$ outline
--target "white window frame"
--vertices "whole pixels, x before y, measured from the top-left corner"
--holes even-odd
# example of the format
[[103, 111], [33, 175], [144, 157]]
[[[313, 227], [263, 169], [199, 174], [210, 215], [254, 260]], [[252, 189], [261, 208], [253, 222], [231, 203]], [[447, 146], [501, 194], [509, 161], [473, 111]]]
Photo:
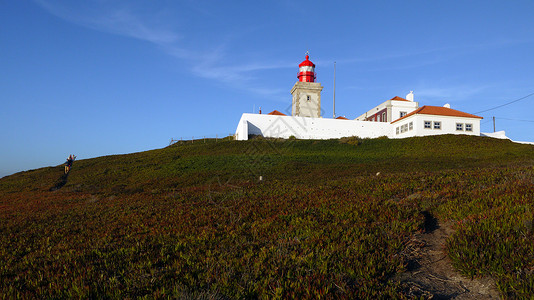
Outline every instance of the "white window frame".
[[433, 124], [433, 129], [437, 130], [441, 130], [441, 121], [434, 121]]
[[401, 111], [400, 114], [400, 118], [405, 117], [403, 116], [407, 115], [407, 112], [403, 111]]
[[387, 122], [386, 117], [386, 112], [383, 112], [382, 115], [382, 122]]
[[464, 131], [464, 124], [462, 123], [456, 123], [456, 131]]
[[466, 123], [465, 126], [465, 131], [467, 131], [472, 132], [473, 130], [473, 124], [470, 123]]
[[410, 122], [409, 125], [409, 129], [410, 131], [413, 130], [413, 122]]
[[[424, 129], [432, 129], [432, 121], [426, 121], [425, 119], [424, 124]], [[428, 128], [427, 126], [428, 123]]]
[[398, 127], [396, 127], [396, 134], [398, 135], [400, 131], [400, 128]]

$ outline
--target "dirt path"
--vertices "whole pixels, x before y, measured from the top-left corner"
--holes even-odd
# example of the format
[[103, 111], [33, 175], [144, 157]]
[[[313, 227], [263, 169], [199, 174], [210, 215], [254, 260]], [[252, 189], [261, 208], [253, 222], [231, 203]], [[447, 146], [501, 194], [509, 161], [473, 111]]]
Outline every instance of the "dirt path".
[[66, 184], [68, 180], [68, 176], [70, 172], [61, 176], [53, 187], [50, 188], [49, 191], [55, 191], [60, 189]]
[[494, 281], [490, 278], [480, 278], [473, 280], [463, 277], [453, 268], [450, 260], [444, 251], [446, 240], [453, 232], [451, 223], [440, 223], [431, 215], [427, 213], [425, 216], [426, 220], [425, 225], [427, 233], [417, 234], [412, 238], [406, 253], [404, 253], [409, 259], [408, 271], [400, 275], [397, 279], [402, 282], [406, 289], [406, 293], [410, 296], [422, 296], [427, 299], [500, 299], [499, 295], [495, 287]]

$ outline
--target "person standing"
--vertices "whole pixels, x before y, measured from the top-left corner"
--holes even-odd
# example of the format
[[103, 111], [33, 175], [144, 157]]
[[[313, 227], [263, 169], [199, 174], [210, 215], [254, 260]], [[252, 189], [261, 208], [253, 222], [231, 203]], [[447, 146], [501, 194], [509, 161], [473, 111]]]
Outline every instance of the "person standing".
[[72, 166], [73, 162], [76, 158], [77, 157], [71, 154], [67, 159], [66, 163], [65, 164], [65, 174], [67, 174], [69, 173]]

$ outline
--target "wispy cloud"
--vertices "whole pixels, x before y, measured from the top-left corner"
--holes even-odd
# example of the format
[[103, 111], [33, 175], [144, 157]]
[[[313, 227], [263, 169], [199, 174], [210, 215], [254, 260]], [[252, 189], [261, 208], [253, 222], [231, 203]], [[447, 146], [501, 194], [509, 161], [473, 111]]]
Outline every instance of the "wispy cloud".
[[[254, 78], [254, 74], [259, 71], [294, 67], [294, 62], [275, 62], [260, 64], [254, 61], [244, 62], [242, 58], [239, 64], [229, 63], [227, 59], [228, 40], [219, 41], [219, 44], [210, 45], [208, 49], [202, 49], [198, 47], [185, 46], [188, 41], [187, 31], [178, 29], [170, 22], [162, 21], [160, 17], [163, 13], [154, 12], [142, 14], [123, 4], [118, 7], [111, 5], [107, 2], [86, 2], [82, 5], [62, 4], [48, 0], [33, 0], [40, 6], [49, 13], [68, 22], [94, 30], [136, 39], [148, 42], [159, 48], [166, 54], [179, 59], [188, 65], [192, 74], [199, 77], [217, 81], [233, 87], [266, 96], [278, 95], [278, 90], [273, 90], [251, 84]], [[205, 8], [199, 7], [203, 14], [209, 13]], [[194, 3], [188, 3], [187, 6], [194, 6]]]
[[177, 41], [181, 36], [174, 31], [161, 27], [157, 28], [153, 23], [152, 25], [145, 19], [141, 19], [126, 7], [118, 8], [106, 7], [101, 5], [89, 6], [85, 1], [85, 5], [76, 7], [64, 5], [58, 3], [45, 0], [35, 0], [36, 3], [53, 15], [72, 23], [92, 29], [147, 41], [159, 45], [166, 45]]

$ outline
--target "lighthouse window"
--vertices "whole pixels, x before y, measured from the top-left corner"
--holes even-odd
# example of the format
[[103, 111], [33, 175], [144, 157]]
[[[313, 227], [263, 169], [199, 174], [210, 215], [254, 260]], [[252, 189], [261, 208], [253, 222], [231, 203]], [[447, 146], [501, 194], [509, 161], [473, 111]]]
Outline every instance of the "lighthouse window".
[[400, 117], [404, 117], [407, 113], [408, 112], [402, 112], [401, 110], [400, 115]]
[[307, 97], [307, 101], [310, 101], [311, 98], [308, 94]]

